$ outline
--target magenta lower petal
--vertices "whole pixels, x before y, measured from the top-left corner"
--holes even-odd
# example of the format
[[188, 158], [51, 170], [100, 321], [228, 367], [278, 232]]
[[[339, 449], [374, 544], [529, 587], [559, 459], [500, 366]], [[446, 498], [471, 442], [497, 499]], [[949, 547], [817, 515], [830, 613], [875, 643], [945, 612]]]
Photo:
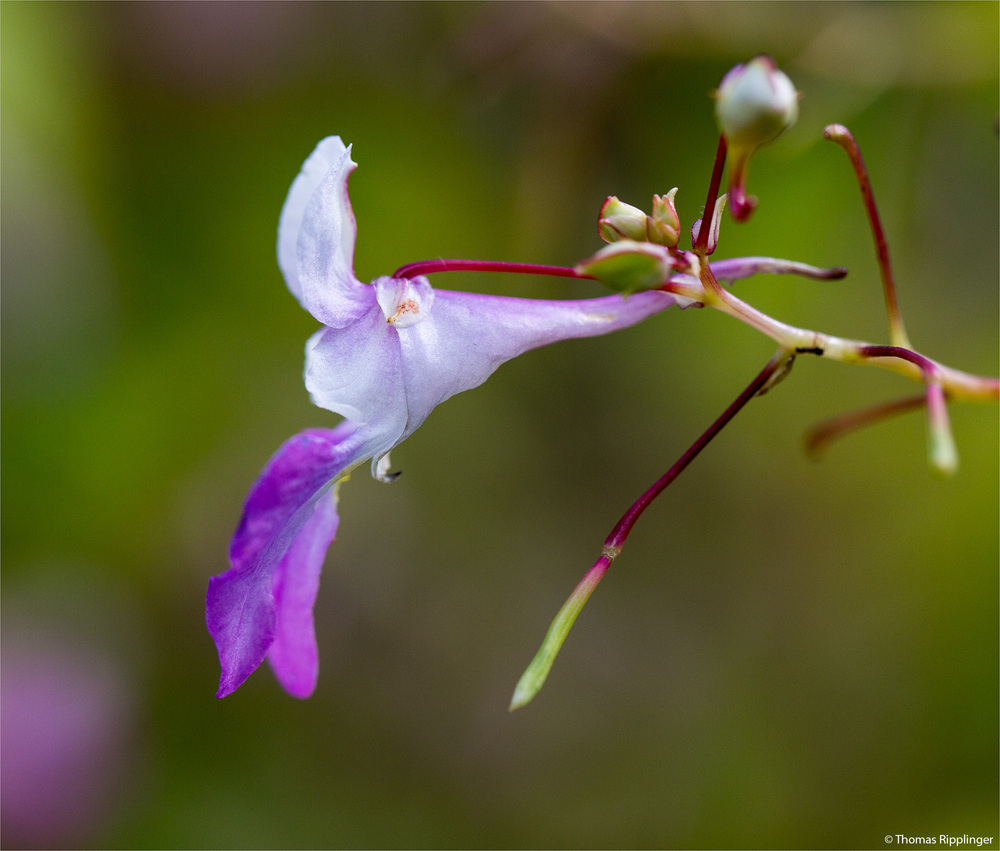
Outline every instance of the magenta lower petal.
[[298, 698], [308, 698], [315, 689], [318, 672], [318, 655], [313, 616], [313, 608], [318, 591], [320, 574], [327, 549], [335, 537], [338, 525], [335, 488], [323, 494], [316, 504], [311, 515], [286, 553], [274, 575], [273, 591], [277, 606], [274, 637], [267, 658], [278, 680], [287, 692]]
[[249, 493], [242, 518], [230, 546], [231, 569], [210, 579], [206, 603], [206, 623], [218, 650], [221, 669], [218, 698], [233, 693], [278, 643], [276, 670], [283, 684], [292, 683], [292, 694], [311, 691], [308, 661], [291, 663], [284, 657], [295, 648], [308, 647], [315, 658], [311, 610], [323, 557], [336, 529], [336, 512], [331, 491], [334, 481], [370, 454], [362, 429], [348, 420], [333, 430], [308, 430], [289, 439], [269, 461]]

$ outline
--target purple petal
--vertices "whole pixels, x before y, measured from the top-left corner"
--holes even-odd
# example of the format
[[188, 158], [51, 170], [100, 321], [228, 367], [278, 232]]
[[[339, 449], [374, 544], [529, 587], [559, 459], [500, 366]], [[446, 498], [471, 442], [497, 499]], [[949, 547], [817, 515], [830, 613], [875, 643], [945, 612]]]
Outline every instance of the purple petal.
[[319, 577], [326, 552], [337, 531], [338, 522], [335, 488], [324, 493], [317, 502], [310, 517], [299, 532], [274, 574], [273, 591], [277, 606], [274, 639], [267, 657], [276, 676], [283, 688], [295, 697], [306, 698], [314, 691], [318, 673], [318, 656], [313, 617], [313, 609], [319, 586]]
[[[314, 555], [319, 548], [325, 551], [335, 529], [335, 512], [331, 521], [329, 504], [316, 508], [328, 496], [334, 481], [366, 457], [367, 443], [355, 423], [345, 422], [333, 430], [308, 430], [288, 440], [269, 461], [249, 493], [243, 515], [230, 546], [231, 569], [210, 579], [206, 604], [206, 623], [218, 649], [221, 669], [218, 698], [232, 693], [257, 668], [277, 639], [284, 649], [302, 643], [303, 629], [299, 601], [308, 597], [310, 584], [318, 581], [318, 570], [322, 560]], [[309, 555], [306, 568], [290, 568], [291, 550]], [[291, 619], [283, 611], [279, 622], [278, 605], [288, 597]], [[276, 573], [281, 600], [275, 598]]]
[[356, 166], [340, 138], [335, 136], [323, 139], [306, 161], [291, 187], [279, 220], [277, 249], [279, 265], [289, 288], [307, 310], [328, 327], [343, 327], [367, 309], [366, 287], [357, 280], [353, 271], [353, 256], [356, 237], [356, 224], [347, 189], [347, 181]]
[[587, 300], [555, 301], [520, 299], [437, 290], [432, 307], [424, 320], [397, 331], [401, 346], [407, 410], [406, 428], [400, 440], [412, 433], [426, 418], [435, 406], [456, 393], [478, 386], [502, 363], [528, 350], [564, 339], [601, 335], [630, 326], [676, 303], [674, 296], [658, 291], [648, 291], [625, 297], [617, 295]]

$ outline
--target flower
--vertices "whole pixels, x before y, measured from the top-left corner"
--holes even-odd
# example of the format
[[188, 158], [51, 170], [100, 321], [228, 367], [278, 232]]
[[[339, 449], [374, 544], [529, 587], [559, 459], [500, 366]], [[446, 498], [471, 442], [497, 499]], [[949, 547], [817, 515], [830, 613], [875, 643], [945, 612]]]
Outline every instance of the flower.
[[528, 350], [564, 339], [598, 335], [625, 328], [679, 301], [672, 294], [651, 290], [624, 298], [618, 295], [579, 301], [530, 300], [435, 290], [423, 275], [410, 278], [380, 277], [366, 286], [352, 272], [356, 228], [346, 181], [356, 165], [339, 137], [329, 137], [318, 144], [292, 185], [278, 223], [278, 262], [289, 289], [323, 326], [306, 344], [305, 384], [315, 404], [346, 417], [335, 429], [310, 429], [287, 440], [270, 460], [251, 489], [229, 550], [231, 569], [209, 580], [205, 621], [218, 649], [221, 671], [218, 698], [233, 693], [267, 657], [281, 685], [295, 697], [308, 697], [316, 686], [318, 659], [312, 611], [324, 556], [337, 531], [337, 486], [351, 469], [370, 459], [375, 478], [390, 480], [388, 453], [421, 425], [436, 405], [458, 392], [480, 385], [500, 364]]

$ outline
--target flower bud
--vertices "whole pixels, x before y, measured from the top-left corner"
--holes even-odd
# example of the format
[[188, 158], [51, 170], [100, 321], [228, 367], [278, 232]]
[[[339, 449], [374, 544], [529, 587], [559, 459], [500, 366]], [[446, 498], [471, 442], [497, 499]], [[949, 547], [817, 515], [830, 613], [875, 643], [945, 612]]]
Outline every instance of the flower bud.
[[737, 65], [726, 74], [715, 94], [717, 120], [729, 146], [751, 151], [775, 139], [798, 119], [798, 94], [791, 80], [778, 69], [771, 57], [761, 54], [744, 65]]
[[731, 158], [729, 182], [730, 208], [733, 218], [738, 221], [746, 221], [756, 206], [758, 200], [746, 193], [746, 183], [750, 157], [758, 147], [774, 140], [798, 118], [798, 95], [790, 79], [778, 69], [771, 57], [762, 54], [744, 65], [737, 65], [726, 74], [715, 93], [717, 118]]
[[670, 247], [676, 247], [679, 238], [680, 226], [680, 221], [674, 205], [674, 198], [678, 190], [676, 186], [664, 196], [654, 195], [652, 202], [652, 215], [647, 218], [647, 239], [654, 243]]
[[626, 295], [636, 292], [661, 287], [676, 270], [676, 261], [665, 247], [642, 241], [621, 240], [611, 245], [604, 247], [594, 255], [578, 264], [574, 269], [578, 274], [593, 277], [615, 291]]
[[605, 201], [599, 213], [599, 234], [606, 242], [613, 243], [623, 239], [642, 241], [647, 239], [646, 215], [642, 210], [622, 202], [616, 196], [610, 196]]

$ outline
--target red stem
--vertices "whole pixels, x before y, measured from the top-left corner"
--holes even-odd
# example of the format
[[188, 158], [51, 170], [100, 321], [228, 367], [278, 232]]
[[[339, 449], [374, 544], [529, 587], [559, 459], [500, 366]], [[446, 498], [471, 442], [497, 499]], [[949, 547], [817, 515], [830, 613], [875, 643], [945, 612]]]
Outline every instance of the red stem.
[[707, 248], [710, 229], [718, 196], [727, 150], [727, 143], [724, 135], [720, 135], [717, 151], [705, 206], [702, 216], [698, 235], [693, 246], [693, 250], [704, 257]]
[[880, 219], [868, 173], [858, 145], [850, 131], [842, 125], [835, 124], [825, 128], [823, 134], [826, 139], [833, 141], [847, 153], [856, 175], [874, 239], [883, 286], [885, 303], [890, 325], [893, 341], [901, 345], [908, 345], [907, 338], [896, 293], [887, 240]]
[[877, 423], [889, 417], [927, 405], [927, 395], [921, 394], [900, 399], [830, 418], [810, 428], [806, 436], [805, 443], [807, 453], [816, 457], [835, 439], [846, 435], [863, 427]]
[[604, 542], [604, 553], [611, 558], [616, 557], [637, 520], [658, 495], [666, 488], [755, 395], [765, 388], [772, 377], [787, 361], [788, 355], [783, 351], [776, 354], [753, 380], [727, 408], [723, 413], [682, 455], [666, 473], [643, 494], [627, 511]]
[[867, 345], [860, 348], [859, 353], [864, 357], [872, 358], [885, 357], [895, 357], [912, 363], [918, 367], [927, 379], [932, 379], [937, 372], [937, 365], [928, 358], [907, 348], [897, 346], [875, 345]]
[[435, 259], [431, 260], [419, 261], [402, 266], [393, 273], [392, 278], [409, 278], [419, 275], [453, 271], [478, 271], [532, 274], [593, 280], [592, 276], [578, 274], [573, 268], [556, 266], [507, 262], [460, 259]]

